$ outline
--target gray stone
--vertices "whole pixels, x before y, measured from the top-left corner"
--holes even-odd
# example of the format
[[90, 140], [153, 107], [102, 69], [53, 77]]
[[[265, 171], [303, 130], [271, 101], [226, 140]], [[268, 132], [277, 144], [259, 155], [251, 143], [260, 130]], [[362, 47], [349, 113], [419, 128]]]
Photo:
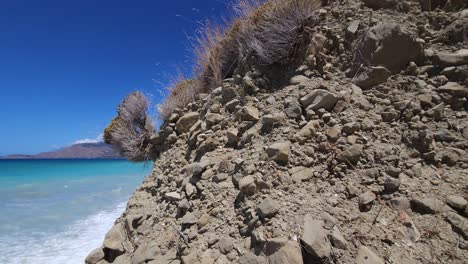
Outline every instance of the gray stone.
[[465, 216], [468, 217], [468, 202], [461, 196], [455, 195], [451, 195], [446, 198], [446, 202], [449, 206], [458, 211]]
[[362, 72], [358, 74], [356, 78], [353, 79], [353, 82], [357, 85], [363, 89], [367, 89], [372, 88], [372, 87], [386, 82], [391, 75], [391, 73], [389, 70], [382, 66], [369, 66], [371, 67], [366, 67]]
[[336, 94], [326, 90], [322, 89], [316, 89], [307, 95], [301, 98], [300, 97], [300, 102], [305, 109], [306, 107], [306, 110], [317, 110], [321, 108], [323, 108], [329, 111], [332, 110], [338, 101], [339, 98]]
[[373, 65], [382, 66], [386, 68], [391, 72], [395, 74], [406, 68], [410, 62], [420, 62], [423, 58], [423, 50], [422, 46], [413, 35], [396, 23], [379, 23], [368, 31], [365, 36], [363, 41], [359, 44], [358, 49], [353, 60], [354, 64], [354, 72], [357, 72], [362, 65], [366, 66]]
[[236, 88], [232, 87], [233, 86], [229, 86], [227, 87], [223, 87], [221, 94], [222, 102], [224, 104], [232, 100], [237, 96], [236, 92]]
[[268, 147], [266, 151], [270, 159], [280, 163], [287, 163], [289, 159], [290, 153], [290, 143], [288, 142], [280, 142], [272, 144]]
[[227, 236], [223, 236], [218, 242], [219, 251], [223, 254], [228, 254], [234, 247], [233, 239]]
[[153, 260], [157, 254], [159, 250], [158, 246], [155, 243], [151, 242], [145, 242], [141, 244], [133, 254], [132, 259], [131, 257], [132, 264], [142, 264], [147, 263], [147, 261]]
[[239, 132], [238, 129], [233, 128], [226, 131], [226, 135], [228, 139], [228, 143], [232, 144], [236, 144], [240, 141], [240, 137], [238, 135]]
[[298, 242], [291, 240], [286, 239], [288, 238], [274, 238], [268, 240], [265, 247], [265, 253], [268, 257], [269, 261], [269, 264], [286, 264], [284, 263], [293, 264], [303, 264], [302, 251], [300, 246]]
[[354, 39], [358, 30], [360, 25], [360, 21], [358, 20], [353, 20], [349, 25], [346, 30], [346, 36], [349, 38]]
[[169, 192], [164, 194], [164, 198], [171, 201], [178, 201], [182, 198], [181, 197], [180, 193], [176, 192]]
[[307, 181], [313, 178], [314, 174], [314, 170], [311, 168], [304, 168], [298, 171], [293, 174], [292, 173], [292, 178], [297, 181]]
[[252, 106], [245, 106], [240, 110], [239, 114], [242, 121], [251, 121], [255, 122], [259, 120], [259, 112], [257, 108]]
[[320, 127], [320, 124], [318, 120], [313, 120], [308, 123], [295, 135], [295, 139], [298, 141], [303, 143], [308, 140], [315, 136], [316, 134], [317, 129]]
[[390, 206], [395, 210], [400, 211], [405, 211], [410, 208], [410, 203], [408, 199], [406, 198], [394, 198], [389, 201]]
[[284, 112], [289, 118], [295, 119], [299, 119], [302, 115], [302, 108], [300, 104], [297, 100], [288, 100], [287, 102], [286, 100]]
[[449, 212], [446, 216], [446, 220], [450, 223], [455, 232], [456, 232], [463, 236], [464, 239], [468, 239], [468, 220], [465, 218], [453, 212]]
[[125, 250], [122, 244], [126, 236], [125, 235], [124, 227], [123, 223], [119, 223], [115, 225], [106, 233], [103, 244], [104, 248], [105, 248], [113, 252], [113, 254], [117, 256], [122, 254], [126, 251]]
[[212, 126], [217, 124], [221, 122], [225, 118], [222, 115], [213, 113], [208, 113], [206, 116], [206, 121], [208, 125]]
[[431, 214], [440, 213], [447, 210], [447, 207], [444, 202], [436, 198], [429, 197], [427, 198], [416, 198], [411, 200], [410, 202], [412, 210], [421, 214]]
[[270, 197], [266, 197], [257, 207], [257, 211], [260, 218], [270, 218], [279, 212], [280, 208], [280, 206], [275, 200]]
[[327, 138], [332, 141], [334, 142], [335, 141], [341, 136], [341, 130], [339, 126], [335, 126], [330, 128], [328, 128], [326, 134], [327, 132]]
[[358, 253], [355, 261], [356, 263], [357, 264], [385, 264], [384, 260], [382, 259], [373, 252], [368, 248], [365, 246], [360, 246], [358, 250]]
[[343, 132], [348, 135], [352, 135], [355, 132], [359, 131], [361, 127], [359, 123], [357, 122], [348, 122], [350, 123], [346, 123], [341, 130]]
[[182, 217], [181, 222], [182, 225], [192, 225], [197, 223], [198, 222], [198, 218], [191, 212], [188, 212]]
[[357, 144], [354, 145], [350, 147], [338, 154], [337, 159], [341, 161], [346, 163], [357, 164], [362, 154], [363, 150], [363, 145]]
[[376, 194], [371, 191], [368, 191], [360, 195], [358, 201], [360, 210], [363, 211], [369, 211], [371, 208], [373, 203], [376, 198]]
[[266, 258], [262, 256], [258, 256], [249, 251], [246, 251], [244, 255], [239, 258], [239, 264], [268, 264], [268, 262]]
[[220, 173], [218, 174], [217, 174], [212, 178], [214, 182], [218, 182], [217, 183], [227, 180], [225, 179], [228, 179], [229, 175], [226, 173]]
[[323, 227], [323, 221], [314, 220], [311, 215], [306, 215], [304, 219], [304, 227], [301, 239], [303, 244], [306, 248], [313, 256], [321, 259], [330, 257], [331, 252], [330, 243], [328, 239], [327, 232]]
[[256, 186], [254, 177], [251, 174], [240, 179], [239, 183], [239, 187], [240, 191], [248, 195], [254, 194], [256, 191]]
[[240, 103], [241, 102], [237, 99], [234, 99], [232, 100], [227, 103], [226, 103], [225, 107], [227, 111], [231, 113], [235, 111], [236, 109], [236, 105], [237, 107]]
[[305, 82], [309, 81], [310, 79], [307, 77], [302, 75], [298, 75], [293, 77], [290, 79], [290, 84], [293, 85], [299, 84]]
[[189, 131], [189, 130], [199, 119], [199, 113], [197, 112], [192, 112], [186, 114], [179, 119], [176, 124], [176, 131], [181, 134], [181, 133], [185, 133]]
[[385, 192], [390, 193], [392, 193], [398, 191], [400, 186], [400, 180], [396, 178], [393, 178], [389, 177], [385, 179], [384, 186]]
[[454, 66], [458, 66], [468, 64], [468, 49], [462, 49], [455, 52], [437, 52], [433, 57], [433, 64], [443, 67]]
[[440, 93], [447, 93], [453, 96], [460, 97], [468, 97], [468, 87], [461, 85], [455, 82], [448, 82], [448, 83], [444, 85], [437, 88], [436, 91]]
[[94, 250], [90, 253], [89, 254], [85, 259], [85, 263], [88, 264], [95, 264], [104, 259], [105, 255], [102, 248], [101, 247]]
[[347, 248], [347, 242], [340, 231], [337, 226], [334, 226], [331, 233], [330, 234], [329, 239], [330, 237], [330, 241], [333, 246], [334, 247], [339, 249], [346, 250]]

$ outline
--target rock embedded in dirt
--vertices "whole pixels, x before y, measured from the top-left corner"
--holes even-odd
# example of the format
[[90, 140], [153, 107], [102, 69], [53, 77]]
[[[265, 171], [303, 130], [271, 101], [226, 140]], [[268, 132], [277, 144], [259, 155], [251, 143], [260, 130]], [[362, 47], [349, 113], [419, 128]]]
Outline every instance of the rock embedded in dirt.
[[85, 259], [85, 263], [88, 264], [95, 264], [102, 260], [105, 256], [102, 248], [101, 247], [94, 250], [90, 253], [89, 254]]
[[337, 226], [334, 226], [329, 236], [330, 241], [333, 246], [334, 247], [340, 249], [345, 250], [349, 247], [347, 247], [347, 242], [340, 231]]
[[454, 195], [449, 195], [451, 196], [447, 196], [446, 201], [447, 204], [454, 209], [459, 212], [466, 217], [468, 217], [468, 203], [462, 196]]
[[336, 94], [326, 90], [322, 89], [317, 89], [312, 91], [312, 92], [305, 96], [300, 99], [300, 102], [305, 109], [308, 110], [317, 110], [321, 108], [323, 108], [329, 111], [332, 110], [338, 101], [339, 98]]
[[359, 144], [356, 144], [350, 147], [338, 154], [337, 159], [343, 162], [353, 164], [359, 163], [358, 162], [362, 154], [364, 148], [363, 146]]
[[367, 191], [359, 196], [359, 200], [358, 201], [359, 205], [359, 209], [364, 212], [365, 212], [369, 211], [372, 207], [373, 203], [376, 198], [376, 194], [371, 191]]
[[458, 214], [453, 212], [449, 212], [446, 216], [446, 220], [450, 223], [455, 231], [456, 232], [463, 236], [464, 239], [468, 240], [468, 220], [462, 216], [458, 215]]
[[304, 219], [304, 223], [303, 232], [301, 238], [302, 243], [309, 253], [310, 252], [312, 254], [311, 258], [317, 258], [321, 259], [325, 258], [329, 258], [331, 253], [330, 243], [328, 239], [327, 231], [323, 227], [323, 221], [318, 220], [314, 220], [311, 215], [306, 215]]
[[245, 106], [240, 110], [239, 114], [242, 121], [251, 121], [255, 122], [259, 120], [259, 112], [257, 108], [253, 106]]
[[411, 200], [411, 206], [412, 210], [421, 214], [431, 214], [440, 213], [447, 210], [447, 207], [444, 202], [436, 198], [431, 197], [427, 197], [425, 198], [416, 198]]
[[213, 113], [208, 113], [205, 118], [208, 125], [212, 126], [217, 124], [221, 122], [225, 118], [222, 115]]
[[299, 170], [292, 174], [292, 178], [297, 181], [307, 181], [313, 178], [314, 174], [314, 170], [311, 168], [300, 168]]
[[181, 134], [184, 133], [188, 132], [191, 127], [199, 120], [199, 113], [197, 112], [191, 112], [184, 115], [180, 118], [179, 119], [176, 124], [176, 131]]
[[280, 163], [287, 163], [289, 159], [290, 153], [290, 143], [288, 142], [280, 142], [272, 144], [268, 147], [266, 151], [270, 159]]
[[422, 60], [423, 56], [423, 50], [421, 44], [417, 42], [416, 38], [405, 28], [395, 23], [379, 23], [368, 31], [363, 40], [359, 45], [358, 50], [354, 58], [354, 63], [356, 72], [361, 65], [367, 66], [372, 65], [382, 66], [384, 67], [394, 74], [406, 68], [410, 62], [418, 62]]
[[227, 254], [234, 248], [233, 239], [227, 236], [223, 236], [218, 242], [219, 251], [223, 254]]
[[186, 213], [181, 219], [181, 224], [184, 225], [193, 225], [197, 223], [198, 222], [198, 218], [196, 217], [194, 213], [190, 212], [188, 213]]
[[382, 259], [369, 249], [368, 247], [364, 246], [360, 246], [358, 250], [358, 253], [355, 261], [356, 263], [357, 264], [385, 264], [384, 260]]
[[123, 242], [125, 238], [125, 233], [123, 223], [119, 223], [111, 228], [105, 236], [103, 244], [104, 250], [106, 250], [110, 252], [109, 254], [113, 255], [115, 257], [121, 255], [125, 252], [125, 248], [123, 246]]
[[371, 66], [366, 68], [356, 76], [353, 80], [354, 83], [363, 89], [367, 89], [372, 88], [372, 87], [383, 83], [387, 81], [387, 79], [391, 76], [391, 72], [384, 67], [382, 66]]
[[307, 77], [302, 75], [298, 75], [293, 77], [290, 79], [290, 84], [293, 85], [299, 84], [305, 82], [309, 81], [310, 79]]
[[244, 176], [239, 182], [239, 188], [241, 192], [246, 194], [249, 195], [253, 194], [255, 193], [257, 188], [256, 186], [254, 177], [251, 175], [247, 175], [249, 176]]
[[269, 218], [273, 216], [278, 213], [280, 209], [280, 205], [275, 200], [270, 197], [266, 197], [257, 207], [257, 211], [260, 218]]
[[285, 263], [292, 264], [303, 264], [303, 261], [301, 248], [298, 242], [291, 240], [287, 240], [289, 239], [281, 237], [279, 238], [274, 238], [267, 241], [265, 247], [265, 252], [268, 257], [268, 262], [262, 262], [262, 264], [267, 264], [265, 263], [274, 264], [281, 264]]
[[433, 64], [442, 67], [454, 66], [458, 66], [468, 64], [468, 49], [462, 49], [455, 52], [437, 52], [433, 57]]
[[455, 82], [448, 82], [448, 83], [444, 85], [437, 88], [436, 91], [440, 93], [447, 93], [454, 96], [461, 97], [467, 97], [468, 99], [468, 87], [464, 86], [461, 85]]
[[182, 198], [181, 197], [180, 193], [176, 192], [168, 192], [170, 193], [166, 193], [164, 196], [167, 200], [174, 201], [178, 201]]

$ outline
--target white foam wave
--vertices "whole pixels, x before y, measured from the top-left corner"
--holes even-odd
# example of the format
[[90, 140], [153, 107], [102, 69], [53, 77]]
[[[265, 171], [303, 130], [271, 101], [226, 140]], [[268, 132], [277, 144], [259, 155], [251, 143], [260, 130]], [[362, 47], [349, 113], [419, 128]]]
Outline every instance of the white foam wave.
[[120, 215], [124, 211], [126, 204], [122, 203], [109, 210], [103, 211], [76, 222], [67, 227], [66, 231], [54, 234], [23, 234], [17, 237], [5, 237], [0, 235], [0, 263], [23, 264], [38, 263], [59, 264], [68, 263], [66, 264], [84, 263], [84, 259], [90, 251], [100, 246], [105, 234], [112, 226], [114, 222]]

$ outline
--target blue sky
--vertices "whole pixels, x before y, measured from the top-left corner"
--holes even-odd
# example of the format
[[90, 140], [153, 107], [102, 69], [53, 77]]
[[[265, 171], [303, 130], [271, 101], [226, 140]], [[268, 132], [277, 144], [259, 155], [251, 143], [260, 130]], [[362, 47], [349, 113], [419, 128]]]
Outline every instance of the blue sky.
[[125, 95], [137, 89], [151, 95], [156, 103], [161, 101], [161, 83], [167, 83], [169, 76], [176, 74], [179, 68], [187, 72], [191, 69], [190, 36], [194, 36], [198, 21], [219, 18], [226, 10], [227, 0], [174, 0], [170, 1], [154, 0], [129, 1], [109, 0], [76, 0], [72, 1], [40, 0], [1, 0], [0, 8], [0, 155], [19, 153], [31, 154], [66, 146], [78, 140], [97, 138], [115, 113], [115, 108]]

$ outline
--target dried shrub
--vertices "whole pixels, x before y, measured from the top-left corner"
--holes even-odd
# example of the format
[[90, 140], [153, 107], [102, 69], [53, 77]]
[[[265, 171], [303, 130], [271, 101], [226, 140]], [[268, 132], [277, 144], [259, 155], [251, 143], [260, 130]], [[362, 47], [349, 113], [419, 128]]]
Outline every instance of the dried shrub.
[[159, 117], [163, 120], [166, 120], [170, 115], [174, 109], [178, 108], [182, 108], [186, 105], [194, 100], [196, 95], [201, 92], [201, 86], [198, 80], [190, 79], [184, 79], [182, 78], [174, 82], [167, 88], [168, 92], [167, 97], [163, 103], [158, 106]]
[[321, 0], [238, 0], [233, 6], [232, 23], [224, 23], [228, 26], [207, 22], [203, 27], [199, 29], [195, 44], [194, 51], [196, 58], [196, 64], [194, 68], [194, 80], [189, 81], [183, 80], [170, 87], [171, 94], [166, 101], [160, 106], [160, 115], [163, 119], [167, 118], [175, 107], [183, 108], [186, 104], [192, 101], [197, 93], [208, 92], [221, 85], [223, 80], [232, 76], [239, 63], [244, 58], [253, 56], [259, 64], [269, 65], [287, 60], [293, 52], [293, 48], [297, 43], [300, 31], [306, 21], [313, 16], [317, 9], [321, 4]]
[[141, 161], [148, 160], [151, 155], [151, 149], [150, 138], [156, 132], [151, 118], [147, 115], [148, 105], [148, 99], [140, 92], [136, 91], [128, 95], [121, 103], [116, 110], [118, 114], [104, 131], [104, 141], [117, 147], [122, 155], [132, 161]]
[[242, 24], [238, 34], [238, 38], [240, 43], [239, 54], [242, 57], [254, 54], [260, 64], [272, 64], [288, 58], [292, 51], [293, 46], [296, 44], [301, 29], [306, 21], [313, 16], [314, 13], [321, 4], [321, 0], [268, 0], [264, 5], [259, 5], [259, 1], [251, 0], [242, 0], [237, 3], [236, 8], [237, 12], [247, 17], [246, 22]]

